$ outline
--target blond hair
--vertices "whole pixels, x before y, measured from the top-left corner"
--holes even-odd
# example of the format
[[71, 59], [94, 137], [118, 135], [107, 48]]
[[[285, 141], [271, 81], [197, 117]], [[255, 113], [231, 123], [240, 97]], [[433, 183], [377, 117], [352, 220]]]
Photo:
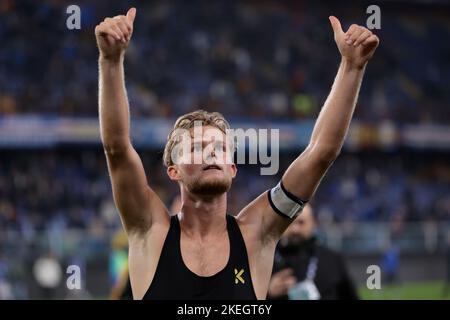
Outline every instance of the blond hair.
[[[188, 130], [194, 127], [194, 123], [201, 122], [202, 126], [211, 126], [216, 128], [220, 130], [225, 134], [227, 134], [227, 130], [231, 128], [228, 122], [221, 113], [217, 112], [209, 112], [202, 110], [197, 110], [192, 112], [185, 114], [178, 118], [173, 127], [167, 138], [167, 142], [165, 146], [163, 157], [163, 162], [166, 167], [173, 165], [173, 161], [171, 157], [172, 150], [176, 143], [178, 137], [176, 133], [178, 129], [184, 129]], [[234, 152], [234, 143], [232, 149]]]

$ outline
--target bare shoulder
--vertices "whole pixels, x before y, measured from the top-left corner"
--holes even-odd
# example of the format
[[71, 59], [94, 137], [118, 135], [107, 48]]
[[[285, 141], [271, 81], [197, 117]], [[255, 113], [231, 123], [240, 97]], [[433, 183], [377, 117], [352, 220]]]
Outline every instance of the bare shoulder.
[[[263, 195], [261, 195], [255, 199], [246, 206], [240, 211], [236, 217], [236, 220], [244, 237], [247, 238], [253, 238], [258, 236], [259, 231], [261, 227], [262, 220], [262, 216], [261, 214], [265, 209], [263, 202]], [[256, 238], [253, 240], [257, 240]]]
[[278, 241], [281, 235], [288, 225], [289, 225], [290, 221], [276, 213], [270, 204], [268, 195], [268, 191], [261, 194], [244, 208], [240, 212], [237, 217], [238, 223], [241, 228], [247, 235], [252, 237], [255, 241], [259, 241], [263, 245], [269, 245], [271, 246]]
[[145, 231], [140, 231], [138, 230], [128, 233], [128, 241], [130, 247], [150, 247], [155, 244], [155, 240], [162, 238], [162, 240], [165, 240], [167, 234], [170, 227], [170, 216], [164, 217], [163, 218], [161, 214], [161, 218], [153, 222], [150, 227]]
[[240, 211], [236, 218], [248, 250], [252, 255], [265, 250], [266, 247], [270, 249], [275, 247], [277, 242], [275, 237], [269, 237], [266, 230], [267, 218], [273, 215], [276, 216], [269, 204], [268, 198], [266, 193], [263, 193], [255, 199]]
[[249, 228], [256, 227], [262, 220], [262, 213], [269, 210], [268, 206], [269, 202], [266, 193], [262, 193], [262, 194], [252, 201], [240, 211], [236, 217], [237, 221], [241, 228]]

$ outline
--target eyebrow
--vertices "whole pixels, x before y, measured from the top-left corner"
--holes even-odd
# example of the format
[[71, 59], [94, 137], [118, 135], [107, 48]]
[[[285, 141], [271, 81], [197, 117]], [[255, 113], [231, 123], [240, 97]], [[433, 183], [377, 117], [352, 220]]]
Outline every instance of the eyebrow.
[[192, 140], [190, 141], [194, 144], [206, 143], [204, 142], [209, 143], [218, 143], [225, 144], [226, 142], [225, 140], [221, 139], [218, 140], [216, 139], [211, 141], [203, 140]]

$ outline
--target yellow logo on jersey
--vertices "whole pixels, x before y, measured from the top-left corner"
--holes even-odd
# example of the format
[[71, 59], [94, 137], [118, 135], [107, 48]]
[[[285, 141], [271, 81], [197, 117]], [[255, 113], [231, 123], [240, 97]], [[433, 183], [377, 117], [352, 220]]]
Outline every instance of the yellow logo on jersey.
[[238, 284], [240, 281], [243, 285], [245, 282], [245, 281], [243, 277], [242, 276], [244, 272], [244, 269], [240, 269], [238, 273], [238, 270], [236, 269], [234, 269], [235, 277], [235, 284]]

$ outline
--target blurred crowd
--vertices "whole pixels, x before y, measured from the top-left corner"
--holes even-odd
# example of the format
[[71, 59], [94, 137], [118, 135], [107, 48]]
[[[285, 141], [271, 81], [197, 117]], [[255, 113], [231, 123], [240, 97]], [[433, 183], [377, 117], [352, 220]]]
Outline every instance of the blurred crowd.
[[[0, 0], [0, 114], [44, 114], [62, 116], [97, 116], [97, 51], [94, 35], [94, 26], [106, 17], [125, 13], [129, 6], [136, 5], [138, 9], [133, 38], [127, 53], [126, 66], [127, 84], [133, 117], [174, 117], [197, 108], [222, 112], [226, 117], [259, 118], [286, 120], [312, 118], [316, 116], [330, 89], [339, 61], [339, 57], [328, 20], [330, 13], [340, 17], [345, 29], [351, 23], [364, 24], [367, 18], [365, 1], [347, 3], [343, 9], [339, 2], [289, 1], [153, 1], [136, 3], [103, 1], [76, 1], [81, 9], [81, 30], [68, 30], [66, 25], [68, 1]], [[450, 93], [447, 87], [450, 80], [450, 45], [447, 40], [450, 34], [449, 6], [423, 5], [414, 2], [407, 5], [383, 2], [381, 6], [381, 30], [374, 31], [381, 37], [381, 44], [368, 68], [355, 117], [362, 120], [378, 122], [384, 119], [390, 119], [397, 123], [448, 123], [447, 108], [450, 101]]]
[[[229, 0], [217, 1], [183, 0], [137, 2], [123, 1], [76, 1], [81, 9], [81, 30], [68, 30], [66, 25], [68, 1], [0, 0], [0, 116], [33, 114], [58, 117], [97, 117], [97, 51], [94, 34], [94, 26], [108, 16], [124, 14], [131, 5], [138, 7], [133, 38], [128, 49], [126, 60], [126, 79], [132, 118], [157, 117], [170, 119], [198, 108], [221, 112], [228, 118], [289, 121], [315, 118], [330, 89], [339, 64], [339, 55], [328, 20], [330, 14], [339, 16], [345, 29], [352, 23], [365, 24], [367, 2], [359, 1], [344, 4], [336, 1], [239, 1]], [[81, 256], [90, 250], [96, 255], [111, 249], [104, 232], [121, 230], [121, 223], [114, 203], [104, 155], [99, 147], [82, 147], [34, 150], [18, 149], [0, 150], [0, 297], [27, 297], [26, 288], [18, 286], [12, 294], [6, 278], [22, 279], [33, 258], [41, 254], [41, 246], [58, 253], [58, 245]], [[380, 36], [381, 44], [368, 67], [355, 116], [359, 120], [377, 123], [387, 119], [396, 124], [449, 124], [450, 42], [450, 12], [447, 4], [381, 2], [381, 30], [374, 31]], [[389, 222], [400, 231], [402, 223], [420, 221], [450, 225], [450, 168], [446, 152], [400, 150], [396, 152], [367, 151], [342, 154], [328, 172], [312, 201], [320, 226], [358, 222]], [[297, 154], [282, 152], [279, 173], [273, 176], [261, 176], [258, 165], [241, 165], [229, 196], [228, 212], [235, 215], [251, 200], [277, 183], [284, 171]], [[178, 206], [179, 187], [167, 178], [161, 160], [162, 150], [139, 150], [151, 186], [170, 209]], [[71, 243], [70, 229], [82, 229], [91, 244], [85, 247]], [[123, 255], [110, 264], [112, 269], [123, 262]], [[40, 234], [45, 234], [48, 243], [37, 243]], [[64, 235], [65, 243], [59, 243], [53, 235]], [[105, 262], [98, 267], [103, 273]]]
[[[29, 151], [8, 151], [8, 155], [0, 158], [0, 232], [7, 230], [16, 230], [25, 235], [46, 230], [56, 230], [63, 231], [71, 228], [89, 230], [120, 228], [120, 220], [114, 204], [104, 154], [97, 149], [73, 149]], [[370, 153], [366, 154], [342, 154], [327, 174], [312, 201], [320, 222], [324, 225], [345, 222], [450, 221], [450, 168], [444, 154], [395, 154]], [[279, 173], [273, 176], [260, 176], [258, 165], [238, 165], [238, 174], [231, 189], [228, 205], [228, 213], [235, 214], [254, 198], [277, 183], [283, 172], [294, 158], [295, 154], [282, 154]], [[169, 208], [173, 207], [179, 192], [179, 186], [168, 179], [158, 151], [142, 150], [140, 152], [148, 177], [149, 183]]]

